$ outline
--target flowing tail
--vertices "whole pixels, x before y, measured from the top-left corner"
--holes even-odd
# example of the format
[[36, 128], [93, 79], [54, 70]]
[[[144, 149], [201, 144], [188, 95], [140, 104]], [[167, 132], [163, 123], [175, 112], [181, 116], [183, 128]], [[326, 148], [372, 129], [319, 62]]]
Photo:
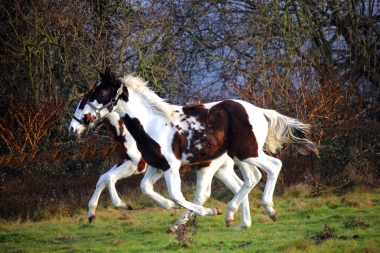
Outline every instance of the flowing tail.
[[310, 130], [310, 125], [305, 124], [294, 118], [288, 117], [280, 114], [274, 110], [270, 110], [262, 109], [263, 113], [266, 118], [268, 122], [268, 135], [264, 147], [267, 150], [275, 154], [277, 150], [281, 148], [283, 144], [293, 144], [301, 154], [307, 154], [310, 150], [318, 155], [318, 150], [319, 146], [315, 143], [307, 139], [306, 137]]

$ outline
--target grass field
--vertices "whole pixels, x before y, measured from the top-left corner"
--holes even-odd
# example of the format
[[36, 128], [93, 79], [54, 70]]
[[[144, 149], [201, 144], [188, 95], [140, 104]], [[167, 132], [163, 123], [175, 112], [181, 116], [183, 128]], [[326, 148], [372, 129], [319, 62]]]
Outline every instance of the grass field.
[[[315, 197], [306, 197], [305, 185], [288, 189], [284, 195], [275, 197], [275, 204], [279, 214], [278, 220], [274, 222], [269, 219], [260, 203], [261, 191], [256, 188], [250, 195], [250, 201], [253, 226], [247, 230], [233, 231], [224, 226], [224, 216], [208, 217], [199, 217], [194, 221], [196, 225], [188, 227], [187, 232], [183, 229], [183, 235], [168, 235], [164, 232], [185, 210], [164, 210], [157, 207], [128, 211], [115, 209], [111, 207], [99, 208], [96, 219], [92, 224], [88, 224], [86, 210], [81, 210], [72, 217], [58, 217], [52, 220], [39, 222], [14, 222], [0, 221], [0, 252], [184, 252], [339, 252], [380, 252], [380, 190], [355, 190], [344, 194]], [[211, 198], [205, 205], [210, 206], [214, 205], [226, 209], [226, 203]], [[235, 216], [235, 223], [240, 224], [240, 213]]]

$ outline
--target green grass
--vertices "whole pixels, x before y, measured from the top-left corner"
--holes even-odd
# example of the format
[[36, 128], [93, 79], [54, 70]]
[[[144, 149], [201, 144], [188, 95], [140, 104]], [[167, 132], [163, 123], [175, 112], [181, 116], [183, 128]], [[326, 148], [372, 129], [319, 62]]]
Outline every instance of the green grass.
[[[302, 194], [306, 189], [298, 188], [289, 189], [283, 196], [275, 197], [275, 204], [280, 216], [275, 223], [268, 218], [260, 204], [261, 192], [256, 188], [250, 196], [251, 213], [253, 223], [250, 229], [239, 231], [232, 231], [224, 226], [224, 216], [208, 217], [198, 217], [197, 226], [189, 228], [196, 233], [187, 233], [187, 240], [177, 241], [175, 235], [167, 235], [164, 231], [181, 215], [184, 210], [164, 210], [157, 207], [131, 211], [119, 210], [108, 207], [99, 209], [96, 220], [92, 223], [88, 223], [85, 210], [70, 218], [66, 217], [40, 222], [0, 222], [0, 252], [7, 252], [227, 252], [231, 251], [238, 252], [380, 252], [380, 190], [363, 191], [359, 190], [341, 195], [333, 195], [311, 198]], [[226, 210], [226, 204], [213, 199], [207, 202], [207, 206], [216, 205]], [[234, 223], [239, 224], [241, 216], [237, 213]], [[330, 239], [318, 239], [328, 235], [327, 229], [330, 233]]]

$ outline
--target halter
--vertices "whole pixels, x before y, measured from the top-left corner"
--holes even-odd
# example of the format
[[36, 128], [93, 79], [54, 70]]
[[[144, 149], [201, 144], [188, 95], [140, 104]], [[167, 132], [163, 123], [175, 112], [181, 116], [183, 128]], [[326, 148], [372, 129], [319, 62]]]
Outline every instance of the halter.
[[96, 107], [92, 102], [88, 101], [87, 103], [93, 110], [94, 108], [96, 115], [97, 113], [97, 118], [95, 118], [95, 122], [99, 120], [99, 121], [103, 119], [106, 116], [102, 117], [101, 118], [100, 112], [105, 109], [107, 108], [109, 111], [109, 113], [112, 112], [114, 106], [119, 97], [122, 93], [123, 89], [123, 83], [121, 83], [120, 87], [117, 91], [115, 98], [112, 98], [111, 101], [104, 105], [99, 108]]
[[82, 120], [78, 118], [74, 115], [73, 118], [75, 120], [81, 124], [82, 126], [84, 124], [83, 120]]

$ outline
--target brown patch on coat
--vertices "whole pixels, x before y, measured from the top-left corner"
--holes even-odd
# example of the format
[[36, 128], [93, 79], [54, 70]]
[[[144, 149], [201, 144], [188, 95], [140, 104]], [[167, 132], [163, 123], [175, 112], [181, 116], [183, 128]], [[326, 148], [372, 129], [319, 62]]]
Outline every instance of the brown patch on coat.
[[181, 159], [182, 150], [181, 145], [182, 140], [180, 139], [182, 138], [181, 134], [178, 133], [180, 132], [176, 132], [174, 135], [172, 142], [172, 150], [175, 157], [179, 160]]
[[136, 118], [131, 119], [127, 113], [123, 118], [123, 120], [128, 130], [132, 136], [136, 141], [138, 150], [140, 151], [144, 160], [151, 166], [164, 171], [168, 170], [170, 167], [166, 159], [161, 152], [161, 146], [146, 133], [140, 121]]
[[87, 125], [94, 120], [95, 120], [95, 116], [91, 116], [91, 113], [88, 113], [83, 116], [83, 121], [85, 125]]
[[[124, 133], [124, 123], [122, 119], [120, 118], [118, 122], [118, 126], [113, 125], [108, 118], [104, 118], [103, 121], [104, 124], [114, 140], [122, 145], [126, 142], [126, 139]], [[119, 133], [118, 135], [116, 127], [118, 127]]]
[[210, 166], [211, 162], [201, 162], [203, 163], [191, 164], [185, 164], [181, 165], [180, 169], [179, 170], [180, 174], [184, 175], [188, 175], [193, 173], [197, 170], [199, 170], [203, 168], [208, 167]]
[[117, 166], [119, 166], [125, 162], [126, 161], [131, 161], [131, 159], [128, 154], [127, 152], [128, 152], [127, 148], [123, 145], [119, 143], [118, 142], [117, 152], [116, 150], [117, 156]]
[[[227, 152], [230, 157], [237, 157], [240, 161], [250, 157], [258, 157], [258, 145], [250, 124], [248, 115], [244, 108], [240, 103], [230, 100], [225, 100], [208, 109], [204, 105], [188, 106], [183, 107], [183, 111], [186, 116], [183, 121], [183, 124], [188, 124], [188, 131], [183, 131], [180, 135], [178, 132], [174, 135], [172, 146], [177, 158], [182, 156], [182, 154], [192, 154], [188, 157], [189, 163], [198, 163], [201, 161], [209, 161], [218, 157]], [[205, 129], [195, 129], [187, 118], [194, 117], [201, 125]], [[187, 138], [191, 132], [192, 138], [189, 144]], [[173, 142], [181, 142], [181, 144]]]
[[125, 126], [123, 121], [122, 118], [119, 118], [118, 122], [119, 128], [119, 135], [123, 137], [122, 138], [120, 141], [123, 141], [123, 143], [127, 141], [126, 140], [124, 132]]
[[140, 158], [140, 161], [138, 162], [137, 169], [138, 172], [143, 172], [146, 168], [147, 165], [143, 158]]
[[[213, 111], [206, 109], [204, 105], [197, 105], [193, 106], [186, 106], [182, 108], [186, 119], [182, 124], [187, 124], [188, 131], [184, 131], [181, 133], [183, 142], [181, 146], [182, 148], [182, 153], [191, 154], [188, 158], [190, 163], [198, 163], [204, 161], [209, 161], [214, 159], [226, 152], [225, 139], [223, 129], [228, 129], [227, 119], [227, 115], [221, 111], [216, 112], [215, 116]], [[195, 129], [193, 122], [186, 120], [191, 117], [194, 117], [201, 125], [205, 129]], [[187, 137], [191, 134], [192, 138], [190, 142], [188, 142]], [[219, 132], [221, 128], [223, 130]]]
[[228, 114], [229, 126], [227, 133], [228, 155], [233, 158], [235, 155], [239, 160], [243, 160], [252, 157], [258, 157], [258, 144], [255, 136], [252, 130], [252, 126], [249, 121], [249, 117], [244, 107], [240, 103], [230, 100], [225, 100], [212, 108], [217, 107], [224, 111]]
[[197, 164], [198, 166], [197, 170], [198, 169], [199, 170], [205, 167], [209, 167], [211, 165], [211, 161], [207, 161], [209, 162], [204, 162]]
[[117, 134], [116, 126], [115, 126], [110, 122], [108, 118], [104, 118], [103, 121], [104, 124], [110, 133], [111, 135], [118, 144], [116, 152], [117, 156], [117, 166], [119, 166], [125, 162], [127, 160], [131, 160], [131, 159], [128, 154], [128, 150], [125, 146], [126, 138], [125, 140], [124, 132], [123, 121], [120, 119], [118, 122], [120, 135]]
[[191, 171], [191, 168], [189, 164], [185, 164], [181, 165], [181, 166], [179, 170], [179, 173], [182, 174], [183, 174], [189, 171], [190, 169]]

